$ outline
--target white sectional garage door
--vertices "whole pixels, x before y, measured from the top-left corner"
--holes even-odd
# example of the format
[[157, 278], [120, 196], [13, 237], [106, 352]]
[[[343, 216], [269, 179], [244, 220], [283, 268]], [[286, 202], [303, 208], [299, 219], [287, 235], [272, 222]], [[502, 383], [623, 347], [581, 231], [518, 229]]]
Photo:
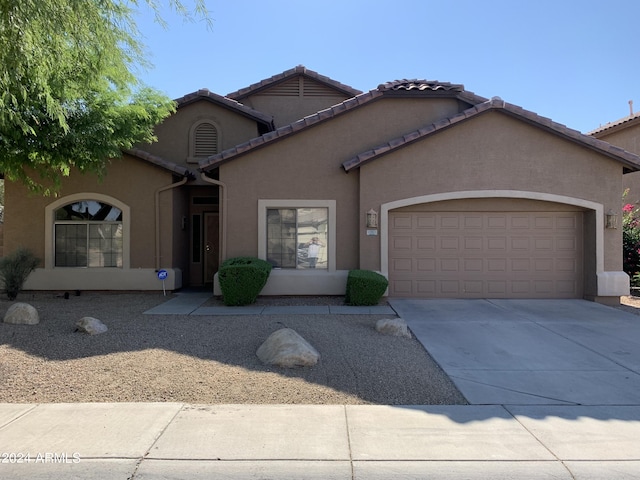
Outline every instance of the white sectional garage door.
[[583, 293], [583, 253], [582, 212], [413, 212], [391, 212], [389, 219], [389, 292], [391, 296], [450, 298], [581, 298]]

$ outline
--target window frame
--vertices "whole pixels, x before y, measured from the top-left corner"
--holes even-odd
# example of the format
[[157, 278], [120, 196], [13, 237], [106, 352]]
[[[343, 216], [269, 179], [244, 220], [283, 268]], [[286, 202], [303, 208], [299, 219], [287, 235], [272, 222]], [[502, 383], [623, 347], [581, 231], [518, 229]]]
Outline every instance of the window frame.
[[294, 200], [272, 199], [260, 199], [258, 202], [258, 256], [260, 259], [267, 260], [267, 209], [325, 208], [328, 210], [327, 243], [326, 247], [327, 255], [327, 269], [309, 269], [287, 268], [281, 269], [290, 272], [316, 272], [321, 275], [324, 272], [336, 272], [336, 200]]
[[[69, 195], [56, 200], [45, 207], [45, 269], [80, 269], [103, 270], [126, 269], [130, 269], [130, 207], [118, 200], [108, 195], [85, 192]], [[121, 210], [122, 214], [122, 221], [120, 222], [122, 226], [122, 267], [95, 267], [81, 266], [77, 267], [61, 266], [55, 266], [55, 232], [56, 224], [69, 223], [72, 222], [56, 221], [55, 214], [56, 210], [68, 204], [83, 201], [95, 201], [109, 204]], [[99, 223], [117, 223], [119, 222], [106, 221], [104, 222], [89, 222], [94, 224]]]

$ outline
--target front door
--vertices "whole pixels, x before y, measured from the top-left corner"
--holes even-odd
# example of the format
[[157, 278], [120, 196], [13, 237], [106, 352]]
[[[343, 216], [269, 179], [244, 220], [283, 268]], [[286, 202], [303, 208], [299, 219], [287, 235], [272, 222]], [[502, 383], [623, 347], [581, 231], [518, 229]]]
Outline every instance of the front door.
[[214, 275], [218, 271], [219, 265], [219, 213], [205, 212], [204, 215], [204, 284], [212, 284]]

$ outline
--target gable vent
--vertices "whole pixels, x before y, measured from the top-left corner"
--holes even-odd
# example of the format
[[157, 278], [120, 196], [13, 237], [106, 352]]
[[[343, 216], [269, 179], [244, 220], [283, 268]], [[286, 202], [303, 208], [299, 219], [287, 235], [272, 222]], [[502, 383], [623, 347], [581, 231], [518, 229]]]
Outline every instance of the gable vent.
[[195, 157], [207, 157], [218, 153], [218, 133], [216, 128], [213, 124], [207, 123], [203, 123], [196, 128], [195, 133], [194, 151]]
[[320, 83], [307, 79], [305, 79], [304, 86], [304, 96], [334, 96], [343, 97], [346, 95], [341, 95], [339, 92]]
[[300, 85], [299, 76], [276, 85], [260, 93], [261, 95], [278, 96], [299, 96], [300, 92]]

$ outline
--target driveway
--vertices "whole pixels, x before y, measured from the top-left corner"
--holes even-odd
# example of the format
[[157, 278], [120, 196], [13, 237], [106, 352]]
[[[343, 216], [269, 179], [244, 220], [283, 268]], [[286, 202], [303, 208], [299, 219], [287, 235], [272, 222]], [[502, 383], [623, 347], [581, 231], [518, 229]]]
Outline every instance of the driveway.
[[390, 303], [399, 316], [405, 319], [416, 337], [450, 377], [471, 404], [505, 404], [520, 405], [543, 404], [570, 405], [640, 405], [640, 317], [613, 308], [582, 300], [511, 300], [389, 299]]

